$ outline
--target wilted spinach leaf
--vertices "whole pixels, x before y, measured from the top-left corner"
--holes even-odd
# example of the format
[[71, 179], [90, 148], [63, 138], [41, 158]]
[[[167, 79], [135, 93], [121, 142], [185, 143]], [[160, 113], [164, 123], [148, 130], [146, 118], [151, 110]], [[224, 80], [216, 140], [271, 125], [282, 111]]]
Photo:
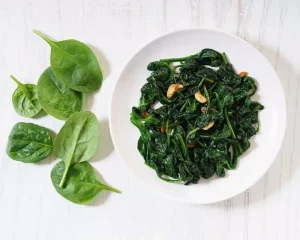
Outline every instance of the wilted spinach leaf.
[[36, 85], [32, 84], [23, 84], [17, 80], [13, 75], [9, 76], [11, 77], [18, 86], [18, 87], [14, 92], [12, 98], [13, 105], [16, 112], [20, 115], [26, 117], [33, 117], [39, 113], [42, 109], [42, 108], [38, 100], [38, 97]]
[[10, 158], [14, 160], [20, 161], [26, 163], [33, 163], [38, 162], [44, 159], [50, 155], [53, 148], [52, 139], [50, 135], [49, 130], [36, 124], [19, 122], [15, 125], [10, 133], [7, 148], [7, 153]]
[[91, 92], [95, 91], [100, 88], [103, 80], [102, 72], [96, 57], [90, 48], [85, 44], [79, 41], [72, 39], [60, 41], [55, 41], [51, 40], [39, 31], [33, 30], [36, 34], [42, 38], [50, 45], [51, 49], [51, 58], [50, 56], [51, 67], [55, 75], [61, 81], [70, 88], [77, 91], [82, 92]]
[[37, 85], [37, 89], [39, 98], [39, 101], [45, 112], [59, 119], [64, 120], [68, 119], [69, 117], [78, 112], [80, 112], [82, 105], [83, 101], [83, 97], [82, 93], [73, 90], [69, 88], [63, 83], [57, 79], [52, 70], [50, 66], [44, 71], [40, 77]]
[[98, 195], [101, 191], [106, 190], [118, 193], [120, 193], [120, 191], [101, 183], [98, 181], [94, 170], [92, 166], [88, 162], [78, 163], [71, 166], [67, 172], [68, 172], [65, 178], [65, 185], [64, 189], [59, 186], [62, 178], [65, 171], [65, 165], [63, 161], [61, 161], [55, 165], [51, 172], [51, 179], [54, 186], [57, 192], [62, 196], [68, 200], [77, 204], [87, 204], [93, 201]]

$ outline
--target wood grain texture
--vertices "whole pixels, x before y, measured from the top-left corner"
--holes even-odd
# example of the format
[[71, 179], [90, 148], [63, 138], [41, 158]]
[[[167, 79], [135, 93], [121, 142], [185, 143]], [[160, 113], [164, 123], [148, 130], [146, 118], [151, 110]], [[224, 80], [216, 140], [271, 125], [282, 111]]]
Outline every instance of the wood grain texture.
[[[292, 240], [300, 239], [300, 102], [300, 30], [300, 1], [296, 0], [107, 0], [58, 0], [54, 1], [26, 0], [0, 0], [0, 105], [1, 109], [0, 148], [0, 239], [6, 240], [89, 239], [150, 239], [259, 240], [279, 239]], [[250, 189], [231, 199], [211, 205], [188, 205], [167, 200], [150, 192], [129, 176], [126, 168], [113, 149], [108, 128], [109, 99], [118, 76], [126, 61], [137, 50], [148, 41], [166, 32], [189, 27], [201, 27], [218, 28], [235, 34], [254, 45], [272, 64], [280, 78], [287, 98], [288, 116], [288, 125], [285, 140], [279, 155], [271, 168], [261, 180]], [[16, 115], [11, 104], [11, 95], [16, 86], [8, 77], [13, 74], [22, 81], [34, 83], [49, 64], [49, 47], [31, 32], [33, 28], [43, 31], [55, 39], [74, 38], [88, 43], [96, 52], [106, 77], [100, 92], [88, 98], [87, 107], [92, 109], [100, 120], [102, 141], [99, 151], [93, 160], [93, 164], [107, 182], [123, 191], [122, 195], [103, 194], [93, 206], [78, 206], [64, 200], [55, 192], [50, 180], [50, 171], [55, 162], [53, 157], [39, 164], [24, 164], [10, 160], [5, 153], [5, 148], [10, 129], [17, 121], [29, 121], [43, 125], [57, 132], [64, 123], [48, 116], [40, 119], [28, 120]]]

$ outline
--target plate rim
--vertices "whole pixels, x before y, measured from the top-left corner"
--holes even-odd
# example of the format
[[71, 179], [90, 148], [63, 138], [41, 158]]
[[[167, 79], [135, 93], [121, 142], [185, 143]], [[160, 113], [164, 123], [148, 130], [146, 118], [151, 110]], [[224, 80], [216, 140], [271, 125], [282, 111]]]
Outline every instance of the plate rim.
[[[268, 59], [257, 49], [251, 44], [243, 39], [232, 33], [226, 32], [222, 30], [214, 28], [198, 27], [193, 27], [191, 28], [184, 28], [166, 32], [148, 41], [135, 51], [128, 59], [123, 66], [119, 72], [117, 80], [114, 84], [112, 94], [110, 98], [109, 109], [109, 128], [112, 141], [117, 154], [130, 173], [136, 179], [140, 182], [140, 184], [148, 186], [151, 190], [151, 191], [174, 201], [191, 204], [211, 204], [223, 201], [237, 196], [246, 191], [252, 187], [268, 172], [278, 156], [282, 148], [285, 139], [287, 124], [287, 102], [283, 86], [278, 75]], [[249, 184], [244, 190], [240, 190], [233, 194], [226, 195], [225, 197], [217, 199], [210, 201], [203, 201], [203, 202], [187, 200], [180, 198], [176, 198], [169, 195], [163, 193], [156, 188], [148, 182], [141, 179], [126, 162], [123, 158], [118, 148], [116, 143], [113, 129], [112, 118], [113, 99], [115, 95], [117, 85], [121, 77], [125, 71], [132, 60], [142, 51], [149, 45], [156, 41], [173, 34], [180, 33], [188, 32], [189, 31], [209, 31], [229, 36], [230, 37], [242, 42], [250, 47], [260, 55], [265, 61], [273, 71], [276, 77], [276, 81], [279, 82], [280, 89], [284, 102], [283, 107], [284, 112], [282, 120], [284, 125], [283, 129], [280, 133], [279, 138], [280, 136], [281, 141], [272, 161], [271, 160], [269, 164], [265, 171], [262, 171], [260, 175]]]

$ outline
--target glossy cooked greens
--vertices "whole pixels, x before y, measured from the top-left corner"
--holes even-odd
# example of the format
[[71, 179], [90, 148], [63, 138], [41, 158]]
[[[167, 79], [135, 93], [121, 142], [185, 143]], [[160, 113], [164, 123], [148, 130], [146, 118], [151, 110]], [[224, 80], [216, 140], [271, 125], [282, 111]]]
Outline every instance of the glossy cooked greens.
[[18, 86], [18, 87], [14, 92], [12, 98], [13, 105], [16, 112], [20, 115], [26, 117], [33, 117], [39, 113], [42, 109], [42, 108], [38, 100], [37, 91], [36, 85], [32, 84], [23, 84], [17, 80], [13, 75], [9, 76], [11, 77]]
[[33, 163], [38, 162], [44, 159], [50, 155], [53, 148], [52, 139], [48, 129], [35, 124], [30, 123], [26, 123], [20, 122], [15, 125], [12, 130], [9, 137], [7, 148], [7, 153], [9, 157], [15, 160], [20, 161], [26, 163]]
[[[225, 169], [236, 169], [239, 157], [250, 148], [249, 139], [259, 131], [258, 112], [264, 108], [260, 103], [251, 100], [251, 96], [255, 93], [257, 88], [254, 80], [245, 71], [237, 75], [232, 64], [228, 62], [225, 53], [221, 54], [213, 49], [204, 49], [199, 53], [187, 57], [179, 58], [163, 59], [149, 64], [147, 69], [151, 71], [151, 76], [147, 78], [147, 83], [142, 87], [139, 107], [133, 107], [130, 120], [140, 131], [141, 135], [138, 142], [138, 149], [145, 160], [145, 164], [154, 169], [160, 178], [169, 182], [182, 182], [187, 185], [197, 183], [201, 177], [210, 179], [215, 173], [220, 177], [225, 177]], [[159, 102], [163, 105], [157, 108], [154, 104]]]
[[38, 97], [40, 103], [44, 111], [58, 119], [65, 120], [72, 116], [74, 114], [80, 111], [83, 104], [84, 93], [77, 92], [69, 88], [56, 77], [52, 71], [51, 66], [44, 71], [40, 77], [37, 85]]
[[42, 38], [50, 45], [51, 49], [51, 55], [50, 57], [51, 67], [56, 77], [66, 85], [70, 88], [77, 91], [86, 93], [91, 92], [98, 90], [101, 86], [103, 78], [102, 73], [98, 61], [96, 57], [90, 48], [85, 44], [79, 41], [72, 39], [60, 41], [54, 41], [50, 39], [40, 32], [40, 31], [34, 30], [32, 31]]
[[63, 188], [59, 187], [60, 182], [65, 171], [65, 163], [61, 161], [55, 165], [51, 172], [51, 179], [54, 186], [57, 192], [62, 196], [68, 200], [75, 203], [80, 204], [87, 204], [93, 201], [98, 195], [101, 191], [106, 190], [118, 193], [120, 193], [120, 191], [101, 183], [98, 181], [94, 170], [92, 166], [87, 162], [78, 163], [71, 166], [67, 174], [65, 182], [65, 186]]

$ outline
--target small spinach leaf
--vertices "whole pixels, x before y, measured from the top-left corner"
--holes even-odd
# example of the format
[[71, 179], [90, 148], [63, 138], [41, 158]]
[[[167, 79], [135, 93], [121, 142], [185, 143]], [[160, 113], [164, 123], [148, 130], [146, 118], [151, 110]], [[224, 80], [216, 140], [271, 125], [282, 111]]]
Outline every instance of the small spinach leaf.
[[39, 79], [37, 87], [38, 94], [40, 103], [44, 110], [44, 111], [58, 119], [65, 120], [75, 113], [80, 112], [82, 106], [83, 100], [82, 93], [77, 92], [69, 88], [63, 83], [57, 79], [52, 70], [49, 66], [42, 74]]
[[100, 88], [103, 80], [102, 72], [96, 57], [90, 48], [85, 44], [79, 41], [71, 39], [67, 40], [59, 41], [55, 41], [51, 40], [43, 34], [36, 30], [32, 31], [42, 38], [50, 45], [51, 49], [51, 55], [50, 60], [52, 69], [57, 78], [66, 84], [70, 88], [77, 91], [82, 92], [91, 92], [95, 91]]
[[97, 119], [95, 115], [91, 112], [80, 112], [73, 115], [69, 118], [61, 129], [56, 138], [54, 142], [54, 154], [65, 162], [65, 170], [59, 186], [63, 187], [70, 166], [76, 163], [81, 162], [88, 161], [95, 154], [98, 147], [99, 139], [99, 124]]
[[49, 130], [36, 124], [19, 122], [15, 125], [10, 133], [7, 148], [7, 153], [10, 158], [14, 160], [20, 161], [26, 163], [31, 163], [38, 162], [44, 159], [50, 155], [53, 147], [52, 143], [52, 139], [50, 135]]
[[58, 187], [65, 171], [65, 165], [63, 161], [61, 161], [55, 165], [51, 172], [51, 179], [54, 186], [57, 192], [66, 199], [77, 204], [87, 204], [93, 201], [98, 195], [101, 191], [106, 190], [118, 193], [120, 193], [120, 191], [101, 183], [98, 181], [94, 170], [92, 166], [88, 162], [78, 163], [71, 166], [68, 171], [65, 182], [65, 188]]
[[18, 86], [18, 87], [14, 92], [12, 98], [13, 105], [16, 112], [20, 115], [26, 117], [33, 117], [39, 113], [42, 109], [42, 108], [38, 100], [38, 97], [36, 85], [32, 84], [23, 84], [17, 80], [13, 75], [9, 76], [11, 77]]

